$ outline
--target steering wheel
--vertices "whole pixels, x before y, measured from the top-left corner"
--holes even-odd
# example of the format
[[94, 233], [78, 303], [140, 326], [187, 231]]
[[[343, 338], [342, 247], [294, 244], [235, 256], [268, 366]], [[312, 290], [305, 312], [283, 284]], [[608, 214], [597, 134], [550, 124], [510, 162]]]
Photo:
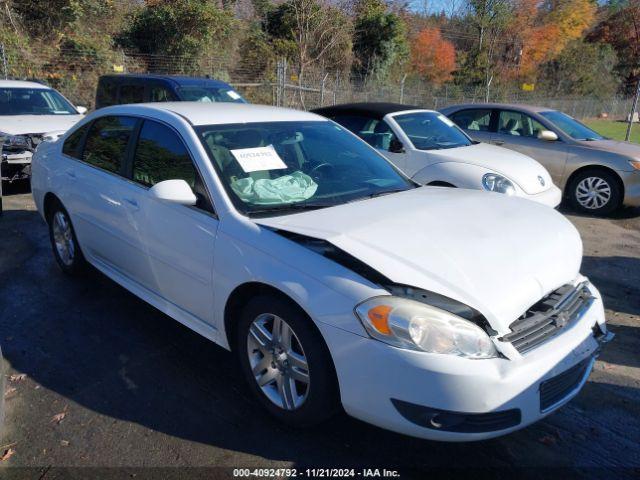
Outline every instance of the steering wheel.
[[310, 170], [309, 175], [313, 178], [317, 178], [316, 174], [318, 174], [320, 170], [327, 169], [333, 169], [334, 167], [333, 165], [327, 162], [322, 162], [315, 166]]

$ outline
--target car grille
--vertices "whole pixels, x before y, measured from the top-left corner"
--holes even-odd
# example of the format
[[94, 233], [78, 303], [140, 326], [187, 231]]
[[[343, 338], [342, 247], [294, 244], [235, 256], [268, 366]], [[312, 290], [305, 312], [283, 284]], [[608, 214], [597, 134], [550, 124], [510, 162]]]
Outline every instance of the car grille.
[[549, 410], [570, 395], [581, 386], [593, 362], [593, 358], [587, 358], [573, 367], [562, 373], [540, 384], [540, 408], [543, 413]]
[[563, 328], [572, 324], [591, 304], [594, 298], [588, 287], [588, 282], [584, 282], [576, 286], [566, 284], [550, 294], [528, 309], [523, 315], [510, 325], [511, 332], [498, 340], [511, 343], [519, 353], [523, 354], [529, 351], [558, 334]]

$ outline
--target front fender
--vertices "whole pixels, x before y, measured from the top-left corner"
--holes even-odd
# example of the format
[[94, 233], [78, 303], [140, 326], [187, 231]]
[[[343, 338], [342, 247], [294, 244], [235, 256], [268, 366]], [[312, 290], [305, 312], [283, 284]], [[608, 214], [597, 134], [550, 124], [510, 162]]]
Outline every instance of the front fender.
[[482, 179], [483, 175], [490, 172], [490, 170], [476, 165], [457, 162], [442, 162], [430, 165], [417, 172], [411, 179], [421, 184], [428, 184], [435, 181], [442, 182], [446, 182], [459, 188], [478, 189], [482, 189]]

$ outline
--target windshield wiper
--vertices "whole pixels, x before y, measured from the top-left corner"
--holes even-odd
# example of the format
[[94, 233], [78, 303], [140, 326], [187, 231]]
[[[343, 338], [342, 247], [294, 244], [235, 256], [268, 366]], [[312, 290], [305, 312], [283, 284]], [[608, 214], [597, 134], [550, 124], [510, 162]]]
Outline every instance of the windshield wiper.
[[402, 189], [396, 189], [388, 190], [377, 192], [360, 197], [357, 198], [348, 202], [349, 203], [378, 197], [392, 194], [402, 192], [409, 190], [408, 188], [404, 188]]
[[274, 213], [286, 214], [287, 213], [302, 211], [315, 210], [335, 206], [335, 204], [319, 203], [295, 203], [293, 204], [283, 205], [259, 209], [248, 212], [250, 216]]

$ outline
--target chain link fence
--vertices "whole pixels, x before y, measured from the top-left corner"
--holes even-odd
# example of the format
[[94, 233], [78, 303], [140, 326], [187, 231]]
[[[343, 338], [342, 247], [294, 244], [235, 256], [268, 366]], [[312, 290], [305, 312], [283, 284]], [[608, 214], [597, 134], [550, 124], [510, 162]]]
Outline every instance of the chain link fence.
[[438, 109], [457, 103], [479, 103], [487, 101], [533, 104], [561, 110], [577, 118], [591, 118], [605, 114], [612, 119], [627, 119], [633, 99], [617, 96], [605, 98], [587, 97], [548, 97], [539, 92], [529, 92], [494, 86], [487, 92], [484, 87], [436, 86], [406, 76], [394, 81], [378, 82], [355, 79], [346, 72], [325, 71], [322, 67], [308, 68], [302, 74], [296, 67], [285, 60], [264, 60], [260, 65], [246, 64], [236, 58], [201, 58], [127, 53], [120, 51], [103, 52], [69, 49], [38, 53], [30, 52], [8, 51], [0, 43], [0, 72], [4, 78], [40, 80], [59, 90], [75, 103], [93, 108], [97, 81], [100, 75], [118, 73], [138, 73], [181, 74], [195, 76], [207, 76], [228, 82], [251, 102], [301, 109], [310, 109], [322, 106], [350, 102], [390, 101], [415, 105], [425, 108]]

